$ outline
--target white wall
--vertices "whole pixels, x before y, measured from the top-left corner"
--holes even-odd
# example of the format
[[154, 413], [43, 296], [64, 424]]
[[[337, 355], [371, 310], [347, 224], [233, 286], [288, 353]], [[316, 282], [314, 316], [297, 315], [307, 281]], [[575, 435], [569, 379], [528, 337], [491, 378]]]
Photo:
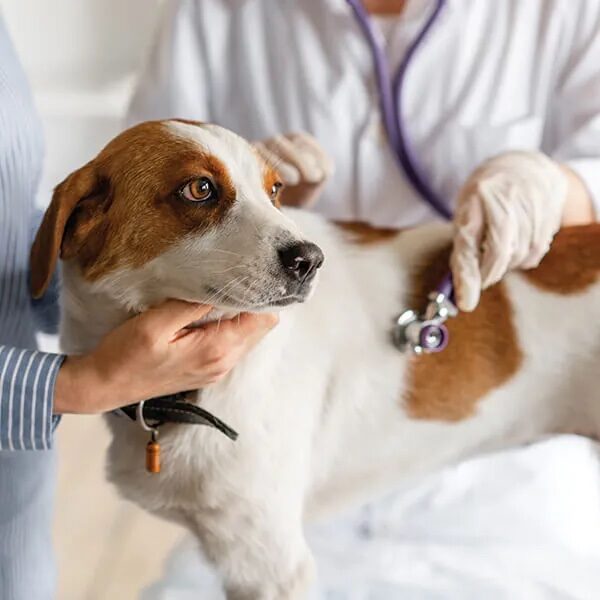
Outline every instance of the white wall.
[[22, 59], [35, 86], [45, 88], [67, 85], [95, 85], [109, 82], [131, 73], [138, 65], [146, 50], [149, 38], [155, 26], [161, 0], [2, 0], [2, 7]]
[[0, 6], [17, 50], [31, 83], [44, 124], [47, 151], [45, 172], [40, 193], [40, 204], [48, 203], [50, 189], [69, 172], [86, 162], [118, 131], [137, 71], [144, 60], [159, 19], [164, 0], [0, 0]]

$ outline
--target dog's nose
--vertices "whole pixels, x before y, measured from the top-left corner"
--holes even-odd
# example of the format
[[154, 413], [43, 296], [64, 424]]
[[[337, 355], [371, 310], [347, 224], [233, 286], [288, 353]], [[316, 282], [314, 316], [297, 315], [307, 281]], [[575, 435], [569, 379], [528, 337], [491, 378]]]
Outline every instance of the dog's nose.
[[279, 251], [279, 257], [282, 265], [288, 274], [298, 281], [303, 282], [310, 278], [323, 263], [324, 256], [321, 250], [317, 245], [307, 242], [301, 242], [285, 248]]

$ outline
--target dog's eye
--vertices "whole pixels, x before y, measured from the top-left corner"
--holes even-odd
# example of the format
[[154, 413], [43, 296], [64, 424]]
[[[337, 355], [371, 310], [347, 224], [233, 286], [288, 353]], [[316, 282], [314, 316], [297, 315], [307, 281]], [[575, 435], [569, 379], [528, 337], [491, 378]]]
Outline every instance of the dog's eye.
[[215, 187], [211, 180], [205, 177], [195, 179], [189, 182], [179, 190], [180, 196], [191, 202], [205, 202], [216, 198], [216, 192]]
[[274, 199], [276, 198], [280, 190], [283, 186], [284, 185], [280, 182], [276, 182], [272, 185], [271, 192], [271, 198]]

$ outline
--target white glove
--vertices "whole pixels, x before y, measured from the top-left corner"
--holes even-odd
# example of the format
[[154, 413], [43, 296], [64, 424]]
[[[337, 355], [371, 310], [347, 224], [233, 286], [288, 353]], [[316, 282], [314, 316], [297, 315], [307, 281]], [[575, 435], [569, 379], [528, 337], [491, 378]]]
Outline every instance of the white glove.
[[465, 312], [476, 308], [482, 290], [499, 281], [508, 270], [518, 268], [529, 269], [537, 266], [548, 251], [553, 238], [560, 227], [569, 185], [569, 180], [562, 167], [542, 153], [521, 151], [506, 153], [487, 161], [472, 174], [460, 192], [455, 218], [455, 235], [451, 264], [458, 307]]
[[313, 203], [317, 198], [324, 184], [333, 172], [333, 162], [315, 138], [307, 133], [290, 133], [283, 135], [279, 135], [253, 144], [263, 159], [273, 166], [286, 186], [283, 191], [281, 201], [283, 205], [304, 207]]

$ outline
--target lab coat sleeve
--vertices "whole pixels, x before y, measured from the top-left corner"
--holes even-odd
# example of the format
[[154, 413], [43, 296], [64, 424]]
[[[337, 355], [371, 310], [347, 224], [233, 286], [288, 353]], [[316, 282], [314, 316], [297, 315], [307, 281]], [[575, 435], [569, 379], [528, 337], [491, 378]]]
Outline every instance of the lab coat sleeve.
[[147, 62], [142, 72], [133, 95], [126, 118], [126, 125], [130, 126], [145, 120], [176, 118], [182, 118], [194, 120], [210, 120], [208, 101], [208, 71], [206, 67], [205, 37], [201, 28], [202, 20], [198, 18], [197, 3], [193, 0], [168, 0]]
[[595, 206], [596, 216], [600, 220], [600, 3], [596, 0], [586, 0], [577, 4], [578, 10], [572, 10], [575, 21], [572, 31], [572, 37], [565, 63], [558, 77], [557, 88], [552, 109], [558, 143], [551, 153], [554, 158], [568, 165], [581, 177], [591, 196]]

